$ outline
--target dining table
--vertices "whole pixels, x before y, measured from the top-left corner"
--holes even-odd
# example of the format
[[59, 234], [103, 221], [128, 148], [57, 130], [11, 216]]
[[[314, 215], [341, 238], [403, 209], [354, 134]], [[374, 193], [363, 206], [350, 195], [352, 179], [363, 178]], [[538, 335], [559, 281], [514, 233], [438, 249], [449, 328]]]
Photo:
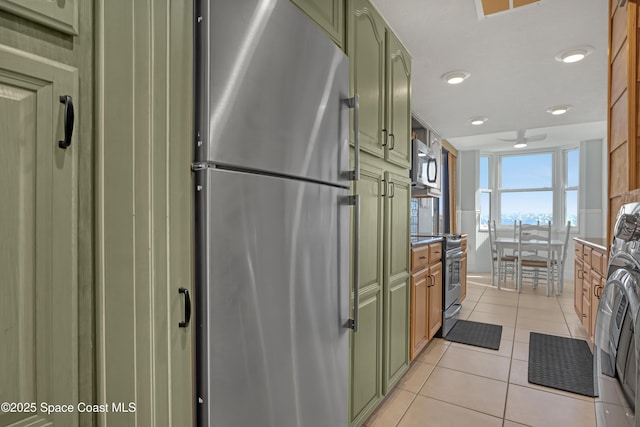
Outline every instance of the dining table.
[[[552, 292], [555, 290], [557, 296], [563, 292], [564, 279], [563, 281], [564, 271], [564, 264], [560, 258], [560, 256], [563, 252], [565, 241], [558, 239], [552, 239], [550, 243], [552, 254], [552, 259], [560, 269], [558, 273], [558, 285], [556, 289], [553, 278], [550, 282]], [[519, 241], [519, 239], [515, 237], [497, 237], [494, 241], [498, 255], [498, 272], [502, 271], [502, 258], [505, 254], [505, 250], [512, 249], [514, 254], [517, 253]], [[546, 240], [544, 241], [529, 240], [528, 243], [546, 243]], [[500, 288], [501, 275], [498, 273], [498, 288]], [[519, 288], [520, 284], [517, 285]]]

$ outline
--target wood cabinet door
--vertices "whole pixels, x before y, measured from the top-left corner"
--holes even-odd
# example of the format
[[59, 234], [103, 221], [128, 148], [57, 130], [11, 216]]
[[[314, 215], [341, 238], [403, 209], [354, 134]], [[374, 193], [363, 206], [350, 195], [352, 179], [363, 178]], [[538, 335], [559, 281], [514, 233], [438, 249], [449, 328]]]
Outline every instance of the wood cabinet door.
[[290, 0], [299, 7], [323, 29], [340, 48], [344, 48], [344, 29], [345, 31], [344, 19], [345, 7], [344, 0]]
[[431, 282], [429, 288], [429, 294], [428, 298], [429, 304], [428, 312], [429, 324], [429, 339], [431, 339], [438, 331], [442, 325], [442, 278], [443, 280], [442, 271], [442, 263], [431, 265], [430, 272]]
[[603, 290], [599, 288], [604, 280], [603, 277], [594, 270], [592, 270], [591, 275], [590, 310], [590, 325], [589, 334], [593, 337], [595, 334], [595, 322], [597, 314], [600, 297], [602, 291]]
[[359, 425], [370, 413], [382, 397], [382, 347], [383, 255], [383, 177], [381, 169], [362, 163], [360, 180], [354, 183], [354, 192], [360, 196], [361, 210], [361, 224], [359, 248], [360, 282], [353, 291], [359, 293], [359, 325], [357, 333], [351, 333], [349, 421], [353, 425]]
[[574, 262], [574, 307], [578, 318], [582, 319], [583, 284], [584, 276], [584, 265], [580, 258], [576, 258]]
[[413, 360], [418, 353], [425, 347], [428, 341], [428, 281], [430, 280], [429, 269], [426, 268], [411, 275], [411, 344], [410, 359]]
[[410, 284], [409, 272], [410, 268], [409, 216], [411, 183], [408, 178], [389, 172], [385, 172], [385, 180], [387, 187], [385, 194], [385, 240], [384, 249], [385, 271], [384, 276], [385, 352], [383, 392], [386, 393], [400, 378], [408, 367], [409, 359], [409, 340], [410, 326], [409, 322]]
[[[388, 130], [384, 129], [385, 69], [385, 23], [367, 0], [349, 0], [348, 53], [350, 61], [350, 87], [353, 94], [359, 94], [360, 100], [359, 123], [360, 149], [384, 159], [384, 147], [387, 143]], [[353, 134], [349, 139], [353, 143]]]
[[582, 303], [581, 320], [586, 331], [590, 336], [591, 332], [591, 273], [592, 271], [590, 266], [585, 262], [583, 265], [583, 279], [581, 280], [582, 286]]
[[388, 131], [388, 142], [385, 148], [385, 159], [404, 168], [410, 168], [411, 162], [411, 57], [395, 35], [387, 28], [387, 46], [386, 123]]

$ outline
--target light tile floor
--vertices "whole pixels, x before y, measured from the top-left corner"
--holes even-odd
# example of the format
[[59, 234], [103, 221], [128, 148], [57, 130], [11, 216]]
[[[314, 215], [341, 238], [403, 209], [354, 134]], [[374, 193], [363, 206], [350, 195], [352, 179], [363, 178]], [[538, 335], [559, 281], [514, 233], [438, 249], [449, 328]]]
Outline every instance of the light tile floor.
[[461, 313], [462, 319], [503, 325], [502, 338], [499, 351], [464, 345], [434, 338], [420, 355], [413, 361], [410, 369], [372, 416], [363, 424], [368, 427], [445, 427], [491, 426], [596, 427], [594, 399], [528, 383], [527, 370], [529, 335], [531, 331], [584, 339], [588, 337], [573, 308], [573, 282], [565, 281], [563, 295], [547, 297], [545, 287], [541, 286], [534, 290], [530, 285], [525, 285], [521, 294], [516, 292], [511, 280], [500, 290], [490, 285], [490, 275], [469, 274], [467, 284], [467, 294]]

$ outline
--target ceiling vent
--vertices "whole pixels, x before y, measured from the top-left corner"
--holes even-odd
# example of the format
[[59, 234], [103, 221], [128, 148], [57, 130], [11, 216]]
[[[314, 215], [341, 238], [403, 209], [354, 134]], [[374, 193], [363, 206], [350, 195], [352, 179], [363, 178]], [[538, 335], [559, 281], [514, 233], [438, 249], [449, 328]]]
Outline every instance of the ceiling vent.
[[520, 7], [539, 3], [543, 0], [475, 0], [478, 17], [481, 20], [494, 15], [508, 12]]

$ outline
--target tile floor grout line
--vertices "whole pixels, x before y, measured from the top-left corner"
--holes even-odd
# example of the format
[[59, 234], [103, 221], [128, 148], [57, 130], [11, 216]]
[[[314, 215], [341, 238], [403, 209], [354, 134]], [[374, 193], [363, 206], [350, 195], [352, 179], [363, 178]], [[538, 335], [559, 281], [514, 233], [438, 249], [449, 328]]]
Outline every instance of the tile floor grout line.
[[512, 345], [511, 356], [509, 364], [509, 371], [507, 379], [507, 385], [503, 410], [502, 425], [504, 426], [506, 418], [506, 412], [508, 403], [509, 395], [509, 390], [511, 383], [510, 384], [511, 375], [513, 364], [513, 355], [515, 344], [515, 335], [517, 328], [518, 313], [520, 308], [519, 304], [520, 298], [520, 294], [518, 291], [518, 296], [516, 306], [516, 325], [514, 328], [514, 340], [512, 341]]

